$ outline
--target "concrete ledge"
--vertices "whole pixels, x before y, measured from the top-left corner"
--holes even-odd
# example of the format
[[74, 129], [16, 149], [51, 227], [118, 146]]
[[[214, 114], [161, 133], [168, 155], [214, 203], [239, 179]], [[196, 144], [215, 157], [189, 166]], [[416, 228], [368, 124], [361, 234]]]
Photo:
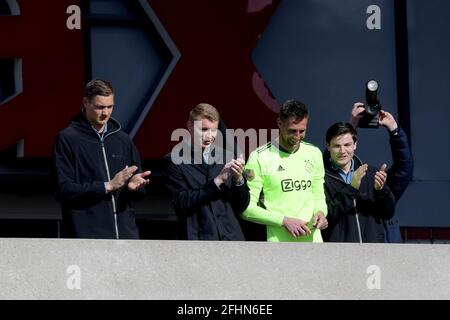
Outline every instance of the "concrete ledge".
[[[0, 193], [0, 219], [16, 219], [61, 220], [61, 209], [60, 204], [54, 198], [53, 194], [34, 194], [28, 195], [6, 194]], [[149, 194], [143, 200], [132, 204], [137, 215], [141, 217], [154, 218], [158, 220], [162, 218], [166, 220], [176, 220], [176, 215], [171, 202], [170, 196]]]
[[229, 242], [130, 241], [83, 240], [0, 239], [0, 299], [237, 299], [407, 299], [450, 299], [450, 277], [448, 267], [450, 263], [450, 245], [398, 245], [312, 244]]

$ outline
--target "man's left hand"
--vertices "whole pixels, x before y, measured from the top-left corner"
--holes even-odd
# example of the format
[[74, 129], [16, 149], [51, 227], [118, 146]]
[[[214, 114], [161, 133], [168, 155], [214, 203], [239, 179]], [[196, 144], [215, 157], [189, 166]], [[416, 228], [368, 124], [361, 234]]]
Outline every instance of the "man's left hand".
[[149, 179], [144, 179], [151, 174], [151, 171], [147, 171], [142, 173], [136, 174], [133, 176], [132, 177], [128, 183], [128, 189], [131, 191], [135, 191], [143, 187], [148, 184], [150, 183]]
[[388, 112], [381, 110], [380, 112], [379, 123], [380, 125], [385, 127], [391, 132], [397, 128], [398, 126], [396, 121], [394, 117]]
[[313, 226], [317, 229], [322, 230], [327, 228], [328, 226], [328, 222], [323, 212], [320, 211], [316, 213], [313, 218]]
[[243, 174], [245, 167], [245, 160], [244, 160], [242, 155], [238, 155], [240, 156], [235, 160], [232, 161], [231, 170], [233, 174], [233, 179], [236, 183], [242, 181], [243, 179]]
[[380, 170], [375, 173], [375, 183], [374, 187], [377, 191], [381, 190], [384, 186], [387, 179], [387, 175], [386, 170], [387, 165], [385, 164], [383, 164], [380, 169]]

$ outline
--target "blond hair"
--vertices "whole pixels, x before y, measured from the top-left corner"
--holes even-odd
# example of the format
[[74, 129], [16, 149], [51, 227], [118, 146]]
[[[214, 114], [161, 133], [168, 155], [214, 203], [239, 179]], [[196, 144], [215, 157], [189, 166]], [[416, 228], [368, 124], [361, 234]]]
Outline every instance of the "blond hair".
[[193, 122], [202, 118], [205, 118], [211, 121], [215, 122], [220, 120], [220, 116], [218, 111], [216, 108], [209, 104], [205, 103], [201, 103], [196, 106], [190, 111], [189, 120], [191, 122]]

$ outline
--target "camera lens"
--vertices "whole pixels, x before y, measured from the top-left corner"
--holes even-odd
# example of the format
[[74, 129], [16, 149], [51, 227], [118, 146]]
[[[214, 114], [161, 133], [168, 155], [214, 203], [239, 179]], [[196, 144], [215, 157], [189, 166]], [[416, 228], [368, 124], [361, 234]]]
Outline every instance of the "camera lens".
[[366, 107], [366, 112], [371, 115], [374, 116], [378, 114], [380, 112], [381, 108], [379, 104], [377, 103], [373, 104], [368, 104]]
[[378, 90], [378, 82], [374, 80], [372, 80], [367, 83], [367, 88], [368, 90], [373, 92]]
[[379, 114], [382, 108], [377, 96], [378, 91], [379, 87], [379, 83], [375, 80], [371, 80], [366, 83], [366, 98], [365, 111], [362, 117], [359, 122], [359, 127], [364, 128], [375, 128], [379, 127]]

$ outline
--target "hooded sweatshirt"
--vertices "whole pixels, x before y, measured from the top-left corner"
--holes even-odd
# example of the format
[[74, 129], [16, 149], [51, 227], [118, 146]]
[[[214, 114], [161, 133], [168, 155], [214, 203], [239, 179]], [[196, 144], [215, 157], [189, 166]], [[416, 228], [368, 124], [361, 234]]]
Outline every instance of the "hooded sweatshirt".
[[107, 131], [102, 139], [87, 120], [83, 112], [79, 112], [71, 121], [70, 125], [56, 136], [53, 152], [54, 166], [56, 178], [56, 199], [61, 202], [62, 212], [62, 222], [61, 233], [62, 237], [74, 238], [120, 239], [138, 239], [139, 235], [135, 220], [134, 211], [130, 203], [130, 198], [139, 199], [145, 195], [144, 189], [134, 192], [129, 191], [126, 186], [108, 194], [105, 188], [105, 182], [113, 179], [116, 174], [127, 166], [137, 165], [138, 169], [136, 173], [141, 172], [140, 158], [137, 150], [128, 135], [121, 131], [121, 125], [111, 117], [107, 124]]

